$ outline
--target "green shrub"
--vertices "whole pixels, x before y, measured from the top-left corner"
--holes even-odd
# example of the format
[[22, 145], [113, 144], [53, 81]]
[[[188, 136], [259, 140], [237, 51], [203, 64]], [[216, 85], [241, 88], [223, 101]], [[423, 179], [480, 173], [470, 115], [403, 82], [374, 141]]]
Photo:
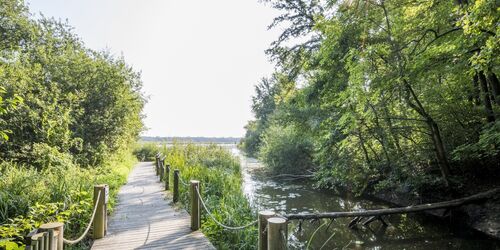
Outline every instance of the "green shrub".
[[[44, 223], [55, 221], [65, 222], [65, 238], [76, 238], [82, 233], [90, 219], [93, 203], [92, 199], [93, 185], [105, 183], [109, 185], [110, 189], [109, 211], [115, 204], [119, 187], [124, 184], [131, 168], [135, 163], [135, 159], [128, 151], [119, 153], [98, 168], [82, 168], [73, 164], [61, 165], [53, 164], [42, 170], [7, 162], [0, 163], [0, 238], [5, 239], [10, 238], [9, 242], [13, 242], [19, 245], [23, 244], [23, 236], [33, 229]], [[75, 246], [77, 248], [89, 248], [89, 240]]]
[[[167, 157], [167, 162], [171, 164], [172, 168], [180, 170], [182, 180], [187, 183], [191, 179], [199, 180], [201, 184], [201, 194], [208, 208], [217, 220], [226, 225], [233, 226], [238, 226], [245, 225], [256, 219], [256, 215], [252, 211], [248, 202], [242, 191], [242, 176], [240, 170], [239, 160], [235, 157], [227, 150], [216, 145], [202, 146], [190, 144], [185, 146], [179, 145], [175, 145], [171, 147], [164, 147], [162, 150]], [[203, 212], [201, 229], [218, 249], [254, 249], [257, 244], [257, 235], [256, 226], [252, 226], [243, 230], [233, 231], [225, 230], [214, 222]], [[189, 191], [187, 187], [181, 184], [180, 187], [180, 201], [184, 208], [188, 209], [189, 203]]]
[[308, 137], [302, 135], [295, 127], [291, 125], [284, 127], [274, 124], [273, 123], [266, 131], [263, 136], [263, 139], [259, 154], [259, 158], [276, 173], [300, 173], [304, 170], [312, 167], [312, 161], [313, 145], [311, 141]]
[[137, 145], [136, 146], [136, 147], [133, 152], [133, 153], [137, 158], [138, 160], [143, 161], [154, 161], [155, 159], [155, 155], [158, 153], [159, 149], [157, 144], [155, 143], [142, 143]]

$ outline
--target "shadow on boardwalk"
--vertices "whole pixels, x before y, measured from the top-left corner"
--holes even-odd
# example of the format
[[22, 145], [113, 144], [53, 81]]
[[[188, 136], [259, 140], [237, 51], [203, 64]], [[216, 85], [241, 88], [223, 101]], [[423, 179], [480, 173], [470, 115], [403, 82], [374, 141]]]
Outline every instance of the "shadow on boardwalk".
[[108, 231], [106, 237], [95, 241], [92, 247], [93, 250], [128, 249], [215, 249], [204, 235], [199, 231], [191, 232], [190, 225], [190, 218], [186, 211], [177, 211], [169, 205], [165, 198], [163, 185], [159, 182], [154, 170], [153, 164], [149, 162], [140, 162], [131, 172], [128, 179], [128, 183], [120, 189], [118, 197], [118, 203], [108, 224]]

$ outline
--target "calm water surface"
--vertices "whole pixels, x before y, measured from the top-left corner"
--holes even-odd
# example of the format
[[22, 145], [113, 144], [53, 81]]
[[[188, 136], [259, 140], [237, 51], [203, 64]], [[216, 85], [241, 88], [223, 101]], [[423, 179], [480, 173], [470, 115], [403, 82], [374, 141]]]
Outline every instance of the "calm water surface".
[[[458, 230], [443, 222], [416, 215], [395, 215], [386, 217], [389, 226], [384, 226], [378, 221], [373, 222], [369, 226], [356, 229], [349, 229], [347, 225], [351, 219], [347, 218], [336, 219], [331, 225], [329, 220], [312, 221], [291, 221], [288, 227], [288, 239], [290, 249], [304, 249], [309, 245], [311, 249], [423, 249], [427, 250], [436, 249], [500, 249], [499, 242], [487, 239], [469, 230]], [[280, 213], [322, 212], [333, 211], [348, 211], [366, 209], [386, 208], [390, 206], [384, 203], [352, 197], [341, 197], [327, 190], [312, 189], [312, 183], [305, 181], [289, 181], [270, 178], [258, 170], [261, 166], [258, 161], [242, 156], [234, 146], [229, 149], [241, 159], [244, 182], [243, 186], [244, 191], [253, 207], [258, 210], [270, 209]]]

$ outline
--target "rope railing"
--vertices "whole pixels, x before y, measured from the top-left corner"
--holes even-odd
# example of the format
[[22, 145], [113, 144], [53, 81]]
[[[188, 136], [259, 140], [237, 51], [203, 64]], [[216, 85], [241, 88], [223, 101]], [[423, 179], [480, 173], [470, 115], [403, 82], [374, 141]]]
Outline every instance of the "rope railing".
[[[90, 230], [90, 228], [93, 223], [97, 209], [98, 202], [97, 201], [94, 205], [94, 207], [92, 215], [90, 221], [87, 226], [83, 234], [78, 238], [74, 240], [63, 239], [63, 241], [64, 243], [72, 245], [77, 243], [81, 241], [81, 240], [85, 238]], [[97, 196], [97, 200], [99, 200], [101, 195], [101, 190], [99, 190]]]
[[[191, 228], [194, 232], [199, 229], [201, 225], [201, 210], [204, 210], [210, 220], [225, 230], [230, 230], [234, 231], [246, 229], [255, 225], [257, 225], [258, 237], [258, 250], [277, 249], [286, 249], [287, 243], [287, 225], [288, 221], [286, 217], [279, 215], [272, 211], [259, 211], [257, 219], [247, 224], [239, 226], [233, 226], [227, 225], [218, 220], [208, 207], [200, 192], [199, 186], [200, 182], [196, 180], [190, 180], [188, 183], [181, 175], [179, 169], [174, 169], [173, 174], [173, 202], [175, 203], [180, 201], [180, 185], [187, 187], [189, 186], [191, 195], [190, 199], [183, 199], [187, 202], [186, 207], [190, 205]], [[159, 162], [160, 154], [157, 154], [157, 162], [156, 166], [157, 172], [161, 174], [161, 169], [157, 169], [164, 167]], [[165, 183], [165, 190], [171, 190], [167, 185], [171, 182], [167, 181]], [[168, 171], [167, 175], [162, 177], [168, 180], [170, 171]]]
[[44, 224], [30, 232], [25, 238], [26, 249], [39, 250], [63, 250], [65, 244], [71, 245], [79, 243], [88, 236], [91, 227], [93, 228], [92, 233], [93, 239], [99, 239], [104, 237], [106, 233], [107, 223], [107, 208], [108, 185], [102, 184], [104, 185], [94, 185], [94, 197], [93, 195], [94, 205], [90, 219], [83, 233], [76, 239], [72, 240], [64, 238], [64, 222], [52, 222]]
[[185, 186], [189, 186], [190, 185], [186, 182], [182, 180], [184, 179], [179, 175], [179, 180], [181, 184]]
[[198, 187], [195, 187], [196, 193], [203, 207], [211, 219], [218, 225], [228, 230], [241, 230], [257, 224], [258, 220], [255, 220], [245, 225], [241, 226], [228, 226], [223, 224], [217, 220], [207, 207], [203, 199], [200, 194]]

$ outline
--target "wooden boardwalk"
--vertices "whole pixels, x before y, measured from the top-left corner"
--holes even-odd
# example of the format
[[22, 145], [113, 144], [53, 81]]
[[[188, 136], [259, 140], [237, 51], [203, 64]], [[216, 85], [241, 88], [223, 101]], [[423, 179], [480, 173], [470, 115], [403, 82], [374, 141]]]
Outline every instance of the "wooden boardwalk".
[[205, 236], [199, 231], [191, 232], [190, 225], [190, 218], [186, 211], [178, 211], [171, 207], [165, 197], [163, 184], [159, 182], [152, 163], [141, 162], [132, 171], [129, 176], [128, 183], [120, 189], [118, 197], [118, 203], [108, 223], [108, 229], [106, 237], [95, 241], [92, 247], [95, 250], [126, 249], [215, 249]]

